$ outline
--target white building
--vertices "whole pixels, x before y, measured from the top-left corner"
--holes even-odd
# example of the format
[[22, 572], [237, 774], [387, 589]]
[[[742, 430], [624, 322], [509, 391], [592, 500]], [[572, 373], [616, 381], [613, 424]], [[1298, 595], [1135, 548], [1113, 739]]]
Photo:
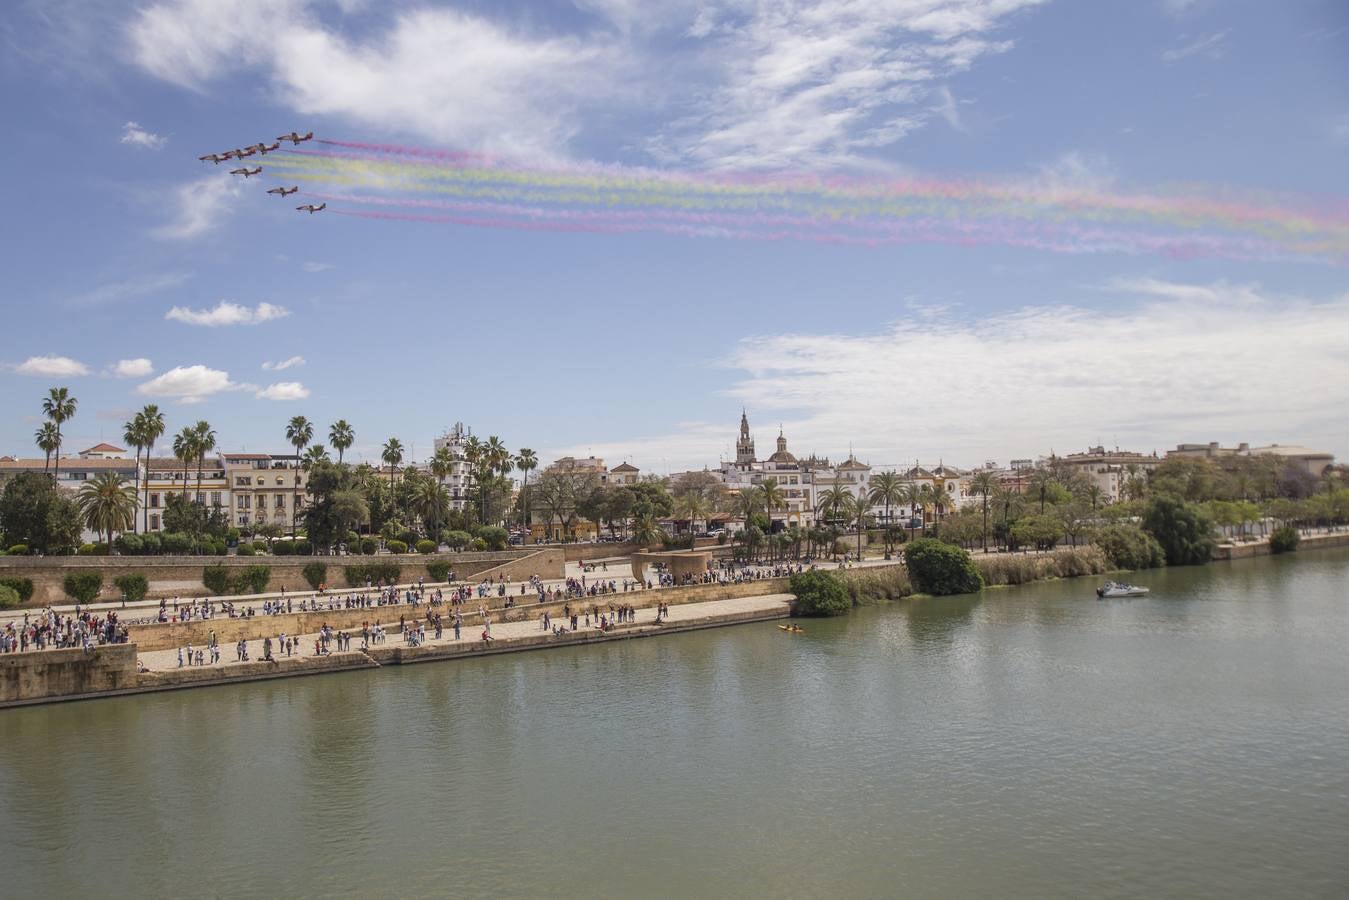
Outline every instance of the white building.
[[463, 444], [471, 434], [471, 429], [466, 428], [462, 422], [456, 422], [454, 426], [432, 442], [435, 450], [448, 449], [453, 462], [449, 474], [439, 480], [449, 493], [451, 509], [462, 512], [468, 503], [473, 480], [472, 470], [463, 455]]

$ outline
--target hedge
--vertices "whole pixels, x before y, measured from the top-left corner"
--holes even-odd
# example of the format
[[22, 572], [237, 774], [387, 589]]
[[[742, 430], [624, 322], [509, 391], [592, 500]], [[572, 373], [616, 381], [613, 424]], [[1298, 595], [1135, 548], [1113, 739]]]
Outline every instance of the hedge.
[[378, 542], [375, 538], [367, 537], [360, 540], [360, 553], [367, 555], [374, 555], [378, 549]]
[[257, 554], [249, 544], [244, 543], [239, 545], [236, 551], [236, 556], [247, 557], [251, 557]]
[[33, 581], [29, 578], [11, 577], [0, 578], [0, 586], [7, 587], [15, 591], [18, 596], [20, 601], [26, 603], [31, 599], [34, 589]]
[[202, 582], [212, 593], [218, 596], [228, 594], [230, 587], [230, 572], [224, 565], [216, 564], [203, 568]]
[[29, 545], [21, 544], [16, 544], [10, 546], [7, 551], [7, 555], [18, 556], [29, 555]]
[[446, 581], [451, 567], [449, 563], [443, 560], [428, 562], [426, 566], [428, 574], [433, 582], [437, 582]]
[[312, 562], [305, 565], [302, 570], [302, 575], [312, 589], [317, 590], [321, 586], [326, 584], [326, 575], [327, 567], [325, 563], [319, 562]]
[[424, 555], [433, 553], [437, 548], [436, 542], [428, 539], [423, 539], [416, 542], [415, 548], [418, 553]]
[[387, 549], [392, 553], [397, 554], [405, 554], [409, 550], [406, 542], [399, 540], [390, 540], [386, 542]]
[[63, 581], [63, 587], [66, 594], [82, 603], [91, 603], [97, 598], [102, 588], [103, 578], [101, 572], [81, 572], [68, 574]]
[[20, 602], [19, 594], [12, 588], [4, 584], [0, 584], [0, 609], [8, 609], [18, 606]]
[[122, 592], [124, 599], [128, 602], [137, 602], [144, 599], [148, 591], [148, 579], [142, 574], [125, 574], [115, 578], [113, 583]]
[[271, 568], [264, 564], [254, 564], [243, 568], [232, 581], [232, 586], [236, 594], [260, 594], [266, 590], [270, 578]]

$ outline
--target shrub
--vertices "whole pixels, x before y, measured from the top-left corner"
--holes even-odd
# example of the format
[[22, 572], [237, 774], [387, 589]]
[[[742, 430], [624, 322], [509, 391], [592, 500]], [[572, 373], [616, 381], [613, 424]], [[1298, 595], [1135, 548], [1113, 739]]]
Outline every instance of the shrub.
[[125, 602], [137, 602], [144, 599], [148, 591], [148, 581], [143, 574], [125, 574], [115, 578], [113, 584], [122, 592]]
[[446, 544], [455, 550], [461, 550], [472, 542], [473, 538], [468, 532], [460, 530], [452, 530], [447, 532], [445, 539]]
[[408, 549], [407, 543], [401, 540], [394, 539], [386, 542], [386, 547], [391, 553], [398, 554], [405, 554]]
[[311, 542], [302, 538], [301, 540], [294, 541], [294, 555], [309, 556], [313, 554], [313, 546]]
[[268, 546], [266, 541], [262, 540], [256, 540], [252, 542], [251, 547], [254, 552], [258, 554], [264, 554], [268, 552]]
[[1074, 548], [1064, 548], [1042, 555], [998, 555], [982, 556], [973, 561], [985, 585], [1018, 585], [1047, 579], [1072, 577], [1099, 574], [1108, 570], [1111, 566], [1109, 559], [1099, 547], [1086, 546]]
[[1129, 524], [1115, 524], [1104, 527], [1096, 533], [1093, 543], [1101, 549], [1115, 568], [1135, 570], [1154, 568], [1165, 565], [1165, 555], [1161, 546], [1153, 536], [1139, 527]]
[[155, 533], [141, 535], [141, 552], [146, 555], [158, 555], [162, 550], [162, 543], [160, 535]]
[[29, 578], [13, 577], [0, 578], [0, 586], [8, 587], [16, 592], [20, 601], [26, 603], [31, 599], [34, 589], [33, 581]]
[[359, 534], [354, 531], [348, 531], [344, 539], [344, 542], [349, 552], [354, 552], [359, 545], [361, 539]]
[[482, 552], [488, 550], [488, 545], [486, 540], [479, 537], [472, 540], [470, 544], [470, 550], [477, 552]]
[[216, 564], [204, 567], [202, 577], [203, 584], [214, 594], [218, 596], [228, 594], [230, 587], [230, 572], [224, 565]]
[[255, 555], [255, 551], [251, 545], [247, 543], [241, 543], [238, 547], [236, 552], [238, 556], [247, 557], [251, 557]]
[[406, 528], [399, 531], [395, 538], [408, 546], [414, 546], [419, 539], [419, 535], [414, 529]]
[[276, 541], [272, 547], [272, 554], [276, 556], [290, 556], [295, 554], [295, 542], [291, 541]]
[[266, 590], [270, 577], [271, 568], [264, 564], [253, 564], [240, 569], [231, 581], [231, 587], [236, 594], [260, 594]]
[[905, 545], [904, 556], [910, 577], [916, 589], [925, 593], [936, 595], [944, 595], [975, 592], [982, 588], [983, 582], [968, 553], [961, 548], [929, 538], [923, 538]]
[[8, 609], [16, 607], [20, 604], [20, 598], [18, 592], [12, 588], [0, 583], [0, 609]]
[[302, 568], [302, 575], [311, 588], [317, 590], [320, 585], [326, 584], [326, 575], [327, 567], [325, 563], [315, 561], [307, 564]]
[[841, 579], [833, 573], [821, 570], [815, 570], [792, 575], [790, 581], [790, 590], [796, 597], [795, 609], [797, 614], [805, 616], [835, 616], [848, 612], [852, 606], [852, 601]]
[[87, 556], [108, 556], [109, 548], [106, 543], [85, 543], [80, 546], [76, 555]]
[[25, 544], [20, 543], [12, 545], [8, 548], [7, 553], [8, 555], [17, 556], [29, 555], [29, 547]]
[[360, 553], [367, 555], [373, 555], [378, 550], [378, 542], [375, 538], [369, 537], [361, 538], [360, 545]]
[[162, 552], [168, 555], [179, 555], [188, 553], [192, 547], [192, 540], [188, 535], [174, 532], [167, 532], [159, 535]]
[[439, 582], [446, 581], [450, 569], [450, 565], [447, 561], [441, 560], [427, 562], [426, 568], [430, 579], [434, 582]]
[[1269, 543], [1272, 554], [1280, 554], [1295, 551], [1300, 543], [1300, 534], [1294, 527], [1285, 525], [1277, 528], [1270, 534]]
[[401, 568], [398, 564], [392, 563], [377, 562], [373, 563], [344, 566], [344, 574], [349, 587], [363, 587], [368, 579], [372, 584], [379, 585], [391, 581], [396, 582], [401, 574]]
[[126, 555], [141, 555], [144, 551], [144, 543], [143, 539], [140, 535], [133, 533], [125, 533], [118, 536], [114, 542], [114, 546], [119, 554]]
[[93, 602], [98, 596], [102, 588], [103, 577], [101, 572], [93, 571], [69, 573], [63, 581], [63, 587], [66, 594], [78, 601], [85, 604]]
[[1163, 549], [1168, 565], [1191, 565], [1205, 563], [1210, 559], [1213, 545], [1212, 527], [1210, 521], [1201, 512], [1175, 497], [1163, 495], [1153, 499], [1144, 511], [1142, 527], [1154, 536]]
[[495, 551], [505, 550], [508, 546], [509, 534], [505, 528], [498, 526], [485, 526], [478, 530], [477, 536], [486, 543], [488, 549]]
[[438, 548], [434, 541], [427, 539], [423, 539], [416, 542], [415, 549], [420, 554], [431, 554]]

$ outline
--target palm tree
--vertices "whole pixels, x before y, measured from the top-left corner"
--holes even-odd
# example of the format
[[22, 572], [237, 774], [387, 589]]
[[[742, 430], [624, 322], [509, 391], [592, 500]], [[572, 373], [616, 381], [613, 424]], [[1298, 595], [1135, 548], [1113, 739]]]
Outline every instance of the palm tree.
[[761, 488], [757, 486], [748, 486], [739, 493], [737, 501], [738, 511], [742, 514], [746, 529], [752, 524], [751, 519], [763, 507], [763, 493]]
[[330, 426], [329, 435], [330, 442], [338, 454], [338, 465], [342, 464], [345, 450], [351, 447], [354, 442], [354, 428], [344, 419], [340, 419]]
[[134, 523], [136, 510], [136, 492], [134, 486], [125, 484], [115, 472], [101, 472], [81, 486], [77, 496], [77, 502], [85, 523], [90, 529], [101, 535], [106, 533], [108, 545], [112, 544], [114, 532], [127, 530]]
[[891, 471], [886, 471], [878, 474], [871, 480], [871, 489], [869, 495], [869, 500], [872, 505], [882, 505], [885, 510], [885, 521], [888, 526], [891, 522], [891, 506], [901, 503], [901, 491], [903, 483], [898, 473]]
[[52, 455], [59, 447], [59, 437], [56, 425], [49, 421], [44, 423], [35, 431], [35, 440], [37, 447], [45, 452], [44, 473], [49, 470]]
[[197, 493], [202, 506], [206, 506], [202, 491], [202, 484], [204, 460], [206, 455], [217, 447], [217, 435], [206, 420], [199, 420], [193, 427], [197, 439], [194, 447], [197, 466]]
[[449, 497], [444, 487], [437, 480], [423, 477], [415, 485], [412, 500], [413, 511], [421, 518], [427, 533], [434, 540], [438, 540], [440, 523], [445, 519], [449, 511]]
[[770, 519], [773, 511], [785, 508], [786, 504], [784, 492], [774, 477], [764, 479], [759, 487], [763, 506]]
[[303, 470], [307, 472], [311, 470], [314, 465], [321, 462], [332, 462], [326, 448], [323, 444], [314, 444], [307, 449], [302, 458], [300, 463]]
[[[131, 446], [135, 448], [136, 475], [137, 481], [139, 477], [139, 465], [144, 444], [145, 424], [143, 414], [138, 413], [124, 424], [123, 439]], [[137, 530], [137, 522], [133, 519], [133, 532]]]
[[641, 515], [633, 522], [633, 540], [640, 546], [648, 546], [659, 542], [664, 538], [664, 534], [658, 526], [653, 516], [649, 515]]
[[1037, 469], [1031, 477], [1031, 488], [1038, 494], [1040, 507], [1040, 514], [1044, 515], [1048, 491], [1051, 485], [1056, 484], [1056, 479], [1052, 471], [1045, 469]]
[[453, 455], [448, 447], [440, 447], [433, 453], [428, 466], [430, 472], [438, 482], [451, 475], [454, 461]]
[[821, 494], [820, 502], [817, 508], [817, 516], [828, 521], [833, 521], [842, 517], [841, 512], [852, 495], [846, 490], [837, 486], [827, 490]]
[[999, 482], [992, 472], [986, 471], [981, 471], [972, 478], [970, 486], [972, 493], [982, 498], [982, 513], [983, 517], [982, 546], [983, 551], [987, 554], [987, 548], [989, 503], [990, 497], [998, 488]]
[[1098, 507], [1104, 498], [1104, 492], [1098, 485], [1093, 483], [1087, 487], [1085, 493], [1090, 505], [1091, 510], [1094, 512]]
[[391, 495], [396, 484], [397, 467], [403, 460], [403, 447], [398, 438], [394, 437], [387, 440], [383, 446], [381, 458], [384, 463], [390, 467], [390, 485]]
[[55, 426], [55, 466], [53, 472], [53, 481], [59, 480], [59, 470], [60, 448], [62, 440], [61, 429], [62, 424], [72, 418], [76, 411], [77, 401], [65, 387], [49, 389], [48, 395], [43, 401], [43, 411], [46, 416]]
[[291, 539], [295, 539], [297, 518], [298, 494], [300, 475], [300, 455], [313, 438], [313, 425], [303, 416], [293, 416], [288, 423], [285, 432], [288, 441], [295, 447], [297, 464], [294, 475], [294, 482], [291, 512]]
[[523, 524], [529, 521], [528, 511], [529, 502], [528, 489], [528, 482], [529, 472], [537, 467], [538, 461], [536, 452], [529, 448], [521, 448], [516, 455], [515, 462], [516, 468], [523, 473], [523, 478], [521, 491]]
[[199, 438], [194, 428], [190, 426], [186, 426], [173, 438], [172, 447], [175, 457], [182, 463], [183, 485], [183, 499], [187, 498], [187, 474], [191, 461], [195, 459], [197, 454], [196, 446]]
[[148, 505], [149, 499], [149, 484], [150, 478], [149, 463], [155, 442], [165, 433], [166, 428], [164, 416], [155, 404], [147, 404], [135, 418], [140, 421], [142, 428], [141, 438], [145, 446], [145, 457], [147, 465], [145, 477], [142, 509]]
[[916, 482], [906, 482], [900, 488], [898, 504], [910, 507], [909, 526], [911, 540], [916, 537], [916, 526], [914, 525], [915, 513], [919, 508], [922, 500], [922, 493], [921, 488]]
[[675, 511], [677, 516], [688, 519], [689, 534], [693, 534], [695, 521], [700, 518], [705, 519], [711, 512], [710, 504], [705, 496], [699, 491], [691, 490], [680, 495], [675, 501]]

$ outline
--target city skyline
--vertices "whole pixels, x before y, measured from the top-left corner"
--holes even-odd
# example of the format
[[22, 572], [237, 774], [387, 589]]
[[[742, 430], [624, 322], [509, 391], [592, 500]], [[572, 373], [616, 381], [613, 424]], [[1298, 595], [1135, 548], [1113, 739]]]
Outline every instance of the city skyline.
[[[12, 298], [0, 347], [0, 451], [30, 456], [40, 396], [58, 383], [82, 399], [66, 447], [118, 439], [123, 421], [148, 401], [160, 404], [173, 427], [209, 418], [231, 449], [275, 450], [291, 415], [356, 425], [352, 457], [372, 459], [390, 435], [427, 457], [434, 437], [455, 420], [548, 457], [591, 454], [669, 471], [713, 465], [731, 449], [740, 408], [749, 407], [760, 441], [779, 424], [802, 451], [893, 464], [941, 458], [965, 466], [1100, 444], [1160, 452], [1180, 442], [1299, 443], [1349, 456], [1349, 436], [1333, 387], [1349, 379], [1340, 164], [1349, 136], [1345, 14], [1332, 3], [1307, 2], [1272, 15], [1259, 3], [1154, 2], [1076, 16], [1066, 3], [923, 0], [901, 5], [790, 4], [775, 16], [749, 5], [601, 3], [387, 8], [295, 1], [220, 8], [206, 3], [31, 5], [5, 13], [10, 110], [22, 122], [0, 182], [26, 216], [7, 219]], [[542, 172], [657, 173], [673, 178], [753, 180], [767, 175], [992, 184], [1042, 198], [1056, 194], [1282, 204], [1323, 214], [1329, 259], [1105, 247], [1081, 228], [1052, 248], [1015, 245], [1012, 235], [871, 247], [698, 233], [538, 231], [327, 215], [301, 216], [257, 186], [197, 157], [295, 130], [328, 138], [503, 155]], [[475, 65], [434, 60], [428, 46], [479, 51]], [[839, 36], [817, 26], [823, 19], [850, 25]]]

